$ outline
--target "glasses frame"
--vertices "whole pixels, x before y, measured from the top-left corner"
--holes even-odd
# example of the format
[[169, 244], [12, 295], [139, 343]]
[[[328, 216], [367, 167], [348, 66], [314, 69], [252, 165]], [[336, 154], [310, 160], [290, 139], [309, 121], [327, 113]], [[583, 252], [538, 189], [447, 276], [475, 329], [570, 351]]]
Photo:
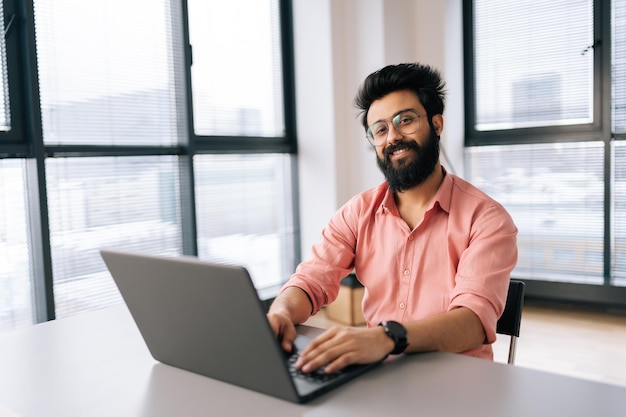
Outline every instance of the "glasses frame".
[[[403, 134], [411, 134], [417, 132], [421, 126], [421, 119], [423, 116], [411, 109], [407, 109], [399, 112], [391, 118], [380, 120], [374, 123], [367, 128], [366, 134], [366, 138], [370, 144], [376, 147], [382, 146], [383, 144], [387, 142], [389, 133], [389, 123], [390, 121], [395, 130]], [[372, 127], [383, 124], [387, 129], [384, 139], [375, 139], [372, 131]], [[415, 128], [401, 125], [402, 116], [406, 115], [411, 113], [417, 121]]]

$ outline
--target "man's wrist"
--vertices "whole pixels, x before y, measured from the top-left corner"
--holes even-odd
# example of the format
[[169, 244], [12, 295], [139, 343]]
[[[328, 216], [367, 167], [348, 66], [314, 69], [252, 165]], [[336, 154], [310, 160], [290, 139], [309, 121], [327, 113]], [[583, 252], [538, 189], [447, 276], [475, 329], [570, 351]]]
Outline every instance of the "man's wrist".
[[401, 324], [397, 322], [393, 321], [384, 321], [379, 324], [383, 329], [386, 335], [394, 344], [393, 348], [388, 354], [399, 354], [405, 351], [408, 345], [408, 341], [406, 328]]
[[391, 351], [395, 350], [395, 343], [385, 332], [382, 326], [381, 325], [377, 326], [377, 327], [382, 335], [381, 338], [381, 345], [385, 350], [387, 356]]

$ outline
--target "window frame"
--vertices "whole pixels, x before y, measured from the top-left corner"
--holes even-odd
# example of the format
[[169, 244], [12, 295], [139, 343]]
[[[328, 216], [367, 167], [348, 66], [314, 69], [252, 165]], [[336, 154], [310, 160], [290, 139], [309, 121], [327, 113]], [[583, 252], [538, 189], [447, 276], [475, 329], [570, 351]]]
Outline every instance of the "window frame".
[[[181, 206], [183, 254], [194, 256], [198, 254], [195, 212], [193, 156], [206, 153], [219, 154], [279, 153], [291, 155], [292, 177], [297, 173], [296, 160], [297, 150], [295, 96], [295, 75], [291, 0], [278, 0], [279, 6], [283, 80], [283, 104], [285, 130], [284, 135], [275, 137], [221, 136], [210, 137], [195, 135], [193, 125], [191, 82], [191, 51], [187, 13], [187, 0], [171, 0], [172, 14], [180, 17], [181, 27], [173, 27], [175, 63], [175, 77], [179, 78], [177, 96], [184, 98], [177, 103], [180, 114], [184, 115], [179, 122], [182, 126], [178, 144], [166, 147], [158, 146], [49, 145], [43, 142], [36, 49], [34, 10], [34, 0], [3, 0], [6, 23], [15, 15], [6, 39], [8, 84], [12, 130], [0, 133], [0, 158], [17, 158], [25, 160], [25, 172], [28, 182], [29, 214], [31, 252], [34, 322], [41, 322], [55, 319], [55, 311], [50, 233], [47, 202], [45, 162], [47, 158], [73, 157], [176, 155], [179, 159], [180, 191], [178, 198]], [[297, 209], [297, 181], [293, 181], [294, 242], [300, 242]], [[296, 262], [300, 259], [300, 247], [296, 244], [293, 249]]]
[[[282, 85], [283, 89], [283, 106], [285, 129], [285, 135], [272, 137], [264, 136], [248, 136], [197, 135], [194, 130], [193, 110], [188, 111], [189, 140], [194, 143], [195, 151], [200, 154], [207, 153], [286, 153], [297, 154], [295, 91], [295, 74], [293, 44], [292, 9], [291, 0], [279, 0], [280, 11], [279, 15], [281, 31], [281, 63], [283, 71]], [[187, 105], [189, 109], [193, 109], [192, 97], [191, 78], [192, 47], [190, 46], [188, 20], [187, 16], [188, 12], [186, 1], [183, 2], [185, 45], [186, 78], [188, 82], [187, 89]]]
[[7, 157], [19, 157], [28, 156], [30, 152], [26, 131], [27, 122], [26, 111], [30, 104], [30, 96], [26, 88], [28, 84], [26, 78], [27, 74], [20, 70], [24, 64], [27, 57], [20, 51], [23, 44], [23, 22], [24, 8], [17, 1], [3, 0], [4, 19], [3, 26], [5, 44], [9, 101], [9, 112], [11, 120], [11, 129], [7, 131], [0, 131], [0, 155]]
[[[474, 65], [474, 32], [473, 17], [474, 11], [473, 0], [463, 0], [463, 31], [464, 87], [465, 99], [464, 103], [465, 123], [465, 146], [476, 146], [543, 143], [552, 142], [566, 142], [596, 140], [600, 141], [605, 139], [604, 133], [606, 121], [603, 115], [605, 111], [602, 107], [603, 100], [606, 96], [603, 65], [606, 48], [610, 48], [610, 25], [609, 30], [601, 24], [603, 16], [609, 16], [610, 10], [604, 11], [607, 2], [595, 0], [593, 13], [594, 29], [593, 100], [593, 122], [588, 124], [536, 127], [482, 131], [475, 129], [476, 119], [476, 106], [474, 98], [476, 93]], [[608, 67], [610, 74], [610, 63]]]
[[465, 148], [481, 146], [596, 141], [604, 143], [604, 238], [603, 263], [604, 281], [603, 285], [580, 284], [539, 280], [529, 280], [522, 277], [514, 277], [526, 281], [528, 297], [578, 303], [589, 303], [610, 306], [626, 307], [626, 287], [618, 287], [611, 284], [612, 235], [613, 231], [611, 205], [612, 200], [611, 175], [613, 169], [612, 142], [626, 139], [626, 134], [612, 134], [611, 126], [611, 0], [595, 0], [593, 7], [594, 40], [593, 87], [593, 123], [581, 125], [538, 127], [503, 130], [481, 131], [475, 130], [476, 116], [475, 100], [474, 43], [473, 0], [463, 0], [464, 91], [465, 95], [464, 109], [465, 119]]

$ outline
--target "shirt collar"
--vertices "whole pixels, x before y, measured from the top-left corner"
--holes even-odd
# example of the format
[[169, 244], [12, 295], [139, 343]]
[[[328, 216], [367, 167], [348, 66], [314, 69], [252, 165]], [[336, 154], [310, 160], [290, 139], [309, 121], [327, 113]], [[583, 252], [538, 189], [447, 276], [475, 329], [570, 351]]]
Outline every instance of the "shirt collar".
[[451, 174], [450, 176], [442, 165], [442, 171], [444, 175], [443, 181], [437, 191], [433, 200], [433, 204], [437, 203], [446, 213], [449, 213], [451, 204], [453, 184], [453, 179]]

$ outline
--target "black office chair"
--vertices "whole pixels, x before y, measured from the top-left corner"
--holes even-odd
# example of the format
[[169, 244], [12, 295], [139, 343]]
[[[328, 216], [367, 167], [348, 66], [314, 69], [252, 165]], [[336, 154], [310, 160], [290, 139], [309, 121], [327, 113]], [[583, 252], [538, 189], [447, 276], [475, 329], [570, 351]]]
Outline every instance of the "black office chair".
[[521, 281], [514, 280], [510, 280], [508, 294], [504, 311], [497, 323], [497, 333], [510, 336], [510, 341], [508, 359], [508, 364], [514, 364], [515, 360], [517, 340], [519, 336], [524, 297], [525, 283]]

